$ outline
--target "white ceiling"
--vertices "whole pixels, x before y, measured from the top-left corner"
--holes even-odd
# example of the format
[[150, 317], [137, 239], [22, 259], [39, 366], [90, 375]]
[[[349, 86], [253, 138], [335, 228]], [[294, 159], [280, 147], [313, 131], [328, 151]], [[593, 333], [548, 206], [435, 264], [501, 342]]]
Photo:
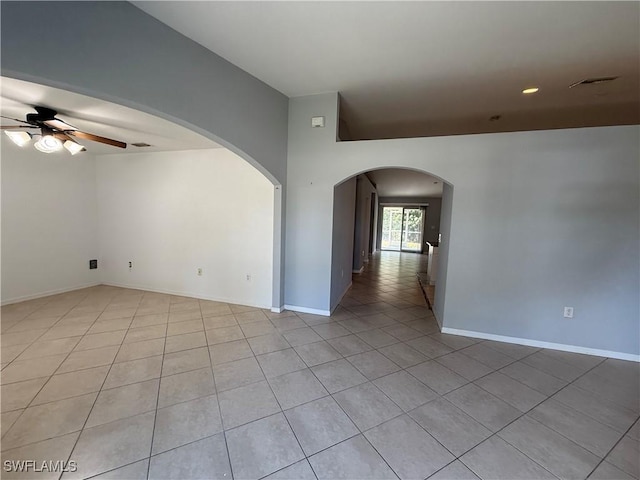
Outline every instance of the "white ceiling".
[[438, 198], [442, 196], [442, 181], [438, 178], [416, 171], [405, 169], [392, 168], [390, 169], [380, 169], [365, 173], [376, 186], [378, 197], [434, 197]]
[[[407, 2], [292, 2], [139, 1], [134, 5], [291, 97], [338, 90], [343, 98], [343, 115], [354, 139], [520, 130], [638, 122], [640, 102], [640, 44], [640, 2], [433, 2], [429, 1]], [[568, 89], [569, 85], [586, 77], [621, 76], [611, 84]], [[533, 85], [540, 87], [538, 95], [522, 96], [521, 89]], [[488, 122], [492, 115], [501, 115], [500, 121]]]
[[[125, 149], [85, 140], [77, 139], [89, 152], [96, 155], [197, 149], [220, 148], [216, 143], [183, 127], [151, 115], [126, 107], [59, 89], [5, 77], [0, 77], [0, 115], [24, 120], [27, 113], [35, 113], [34, 106], [44, 106], [58, 111], [57, 117], [82, 131], [122, 141], [128, 144]], [[129, 145], [134, 142], [149, 143], [151, 147], [139, 148]], [[2, 118], [0, 124], [5, 125], [19, 125], [19, 123]]]

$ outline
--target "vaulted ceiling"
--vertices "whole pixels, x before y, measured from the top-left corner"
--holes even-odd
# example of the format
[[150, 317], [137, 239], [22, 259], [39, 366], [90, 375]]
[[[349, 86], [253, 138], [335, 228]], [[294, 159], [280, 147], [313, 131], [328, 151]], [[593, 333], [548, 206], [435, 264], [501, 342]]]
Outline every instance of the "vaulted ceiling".
[[[209, 2], [143, 1], [132, 3], [157, 19], [220, 55], [290, 97], [338, 90], [342, 99], [343, 136], [353, 139], [404, 137], [640, 123], [640, 2], [479, 2], [433, 1], [405, 2]], [[616, 76], [613, 82], [568, 88], [586, 78]], [[523, 96], [522, 89], [532, 86], [540, 88], [537, 94]]]

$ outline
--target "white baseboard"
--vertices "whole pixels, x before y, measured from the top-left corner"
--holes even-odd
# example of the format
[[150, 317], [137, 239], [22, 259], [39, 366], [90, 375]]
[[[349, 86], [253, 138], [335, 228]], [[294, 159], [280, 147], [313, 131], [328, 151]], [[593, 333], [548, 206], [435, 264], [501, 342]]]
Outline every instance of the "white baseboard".
[[330, 316], [331, 312], [328, 310], [322, 310], [318, 309], [299, 306], [285, 304], [284, 307], [287, 310], [303, 313], [316, 314], [314, 315]]
[[104, 285], [133, 289], [166, 294], [188, 297], [205, 300], [248, 306], [263, 309], [271, 309], [271, 307], [250, 302], [244, 300], [222, 297], [206, 295], [190, 292], [169, 290], [167, 289], [162, 289], [146, 286], [122, 284], [114, 282], [103, 282]]
[[578, 346], [554, 343], [516, 337], [505, 336], [473, 331], [464, 330], [446, 327], [441, 328], [442, 333], [496, 341], [529, 346], [570, 352], [624, 360], [636, 362], [640, 362], [640, 355], [591, 348]]
[[51, 290], [34, 294], [22, 296], [4, 300], [0, 303], [2, 306], [20, 302], [30, 300], [32, 300], [58, 294], [70, 292], [76, 290], [93, 287], [96, 286], [101, 285], [101, 282], [92, 282], [90, 283], [76, 286], [65, 288]]
[[282, 312], [284, 309], [284, 307], [280, 306], [282, 307], [271, 307], [271, 309], [270, 309], [272, 313], [282, 313]]
[[364, 270], [364, 265], [359, 269], [354, 269], [353, 268], [352, 273], [357, 274], [361, 274]]

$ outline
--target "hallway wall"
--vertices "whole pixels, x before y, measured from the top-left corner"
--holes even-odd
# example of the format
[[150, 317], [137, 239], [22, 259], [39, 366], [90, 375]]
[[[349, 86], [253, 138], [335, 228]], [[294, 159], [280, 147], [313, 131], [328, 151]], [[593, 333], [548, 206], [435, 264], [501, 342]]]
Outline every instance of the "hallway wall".
[[357, 176], [357, 183], [355, 213], [354, 240], [352, 258], [352, 269], [354, 273], [359, 272], [368, 261], [369, 257], [369, 246], [371, 222], [371, 205], [372, 201], [371, 194], [376, 192], [375, 188], [368, 178], [364, 175]]
[[333, 311], [346, 291], [351, 285], [354, 242], [355, 211], [357, 203], [357, 178], [351, 178], [334, 188], [331, 255], [331, 278], [329, 311]]
[[[312, 307], [328, 305], [330, 286], [331, 195], [334, 184], [356, 173], [383, 167], [413, 167], [443, 178], [453, 186], [446, 296], [442, 301], [445, 327], [474, 332], [637, 356], [640, 352], [639, 306], [636, 298], [640, 285], [639, 265], [640, 170], [640, 126], [628, 126], [336, 143], [338, 97], [335, 93], [290, 99], [289, 130], [286, 291], [287, 303]], [[319, 115], [325, 116], [325, 129], [311, 129], [307, 119]], [[316, 252], [303, 268], [296, 262], [303, 250]], [[303, 230], [313, 242], [303, 244], [295, 240], [294, 230]], [[563, 319], [563, 306], [574, 306], [575, 318]]]

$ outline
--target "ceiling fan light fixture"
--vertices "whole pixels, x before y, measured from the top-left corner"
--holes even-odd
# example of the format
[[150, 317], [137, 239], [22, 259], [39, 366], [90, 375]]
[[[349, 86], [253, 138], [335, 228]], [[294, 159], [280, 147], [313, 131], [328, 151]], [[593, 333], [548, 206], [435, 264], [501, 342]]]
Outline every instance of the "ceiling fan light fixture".
[[83, 146], [71, 140], [66, 140], [63, 145], [65, 149], [69, 151], [71, 155], [75, 155], [85, 150]]
[[43, 134], [39, 140], [33, 146], [39, 151], [43, 153], [52, 153], [58, 151], [62, 148], [62, 143], [59, 139], [54, 136], [50, 134]]
[[25, 145], [30, 141], [32, 137], [30, 133], [23, 131], [19, 131], [5, 130], [5, 134], [17, 145], [21, 147]]

